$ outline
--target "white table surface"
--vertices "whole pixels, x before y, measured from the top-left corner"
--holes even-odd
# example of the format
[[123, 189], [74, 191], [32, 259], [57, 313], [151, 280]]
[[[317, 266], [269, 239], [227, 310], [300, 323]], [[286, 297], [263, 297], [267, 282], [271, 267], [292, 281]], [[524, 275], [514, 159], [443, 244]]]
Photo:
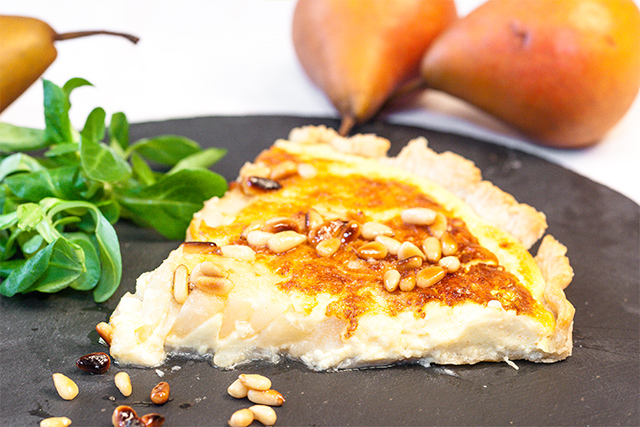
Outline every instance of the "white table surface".
[[[97, 36], [55, 43], [59, 56], [42, 76], [60, 85], [72, 77], [83, 77], [94, 84], [95, 88], [79, 88], [72, 96], [71, 121], [80, 129], [89, 112], [96, 106], [104, 107], [108, 114], [123, 110], [131, 122], [136, 122], [215, 115], [284, 114], [308, 116], [335, 116], [335, 111], [322, 93], [307, 78], [297, 61], [291, 41], [291, 19], [295, 2], [291, 0], [120, 0], [98, 1], [76, 0], [0, 0], [0, 14], [32, 16], [48, 22], [58, 33], [92, 29], [105, 29], [130, 33], [142, 38], [136, 46], [121, 38]], [[542, 147], [527, 141], [490, 117], [448, 96], [431, 91], [424, 94], [412, 108], [386, 115], [388, 121], [471, 136], [519, 149], [556, 163], [607, 186], [640, 204], [640, 96], [616, 126], [596, 146], [578, 150], [561, 150]], [[0, 121], [39, 128], [44, 126], [41, 83], [36, 83], [0, 116]], [[459, 15], [464, 16], [484, 0], [457, 0]]]

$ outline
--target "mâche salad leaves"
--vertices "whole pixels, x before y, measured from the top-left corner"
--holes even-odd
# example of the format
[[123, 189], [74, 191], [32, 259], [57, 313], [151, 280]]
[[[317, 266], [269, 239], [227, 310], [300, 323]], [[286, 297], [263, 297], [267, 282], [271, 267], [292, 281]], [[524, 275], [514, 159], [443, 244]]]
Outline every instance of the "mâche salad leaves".
[[[125, 115], [119, 112], [112, 115], [108, 124], [105, 110], [99, 107], [90, 113], [81, 132], [72, 127], [69, 117], [70, 96], [74, 89], [92, 84], [82, 78], [73, 78], [61, 87], [43, 79], [44, 97], [45, 130], [41, 130], [0, 123], [0, 279], [0, 294], [8, 296], [35, 291], [48, 293], [57, 292], [68, 287], [81, 291], [92, 291], [95, 302], [104, 302], [114, 293], [121, 281], [122, 261], [118, 239], [113, 225], [122, 217], [139, 225], [153, 228], [169, 239], [182, 240], [193, 215], [211, 197], [223, 195], [227, 189], [226, 179], [208, 169], [226, 154], [226, 150], [217, 148], [202, 149], [198, 143], [182, 136], [165, 135], [130, 141], [129, 124]], [[164, 173], [154, 171], [150, 161], [170, 169]]]

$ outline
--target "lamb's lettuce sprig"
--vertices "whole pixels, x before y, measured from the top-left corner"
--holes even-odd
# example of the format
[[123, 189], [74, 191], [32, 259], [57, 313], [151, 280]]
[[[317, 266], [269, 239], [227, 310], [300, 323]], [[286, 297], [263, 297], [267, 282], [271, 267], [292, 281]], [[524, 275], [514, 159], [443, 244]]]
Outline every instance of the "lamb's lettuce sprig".
[[[70, 96], [74, 89], [92, 84], [83, 79], [74, 78], [61, 87], [43, 79], [44, 96], [45, 130], [40, 130], [0, 123], [0, 278], [4, 279], [0, 285], [0, 294], [7, 296], [34, 291], [50, 293], [69, 288], [84, 291], [92, 290], [95, 302], [104, 302], [114, 293], [121, 281], [122, 263], [119, 242], [113, 226], [121, 217], [140, 225], [152, 227], [169, 239], [182, 240], [193, 215], [210, 197], [221, 196], [227, 189], [227, 180], [207, 168], [223, 157], [227, 151], [218, 148], [202, 149], [198, 143], [182, 136], [166, 135], [129, 142], [129, 123], [123, 112], [113, 114], [107, 127], [105, 111], [99, 106], [90, 113], [81, 132], [74, 129], [69, 118]], [[170, 169], [164, 173], [154, 171], [150, 161]]]

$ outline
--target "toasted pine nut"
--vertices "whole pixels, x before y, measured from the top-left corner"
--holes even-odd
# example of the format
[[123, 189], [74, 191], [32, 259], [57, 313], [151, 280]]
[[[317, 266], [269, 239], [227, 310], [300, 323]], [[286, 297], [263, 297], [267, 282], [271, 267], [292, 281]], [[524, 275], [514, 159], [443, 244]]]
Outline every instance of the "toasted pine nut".
[[114, 376], [114, 381], [116, 386], [123, 396], [127, 397], [131, 395], [132, 391], [132, 386], [131, 381], [129, 375], [125, 372], [119, 372]]
[[408, 292], [413, 290], [415, 288], [416, 284], [416, 279], [415, 275], [411, 274], [408, 275], [403, 277], [402, 277], [399, 282], [399, 289], [404, 292]]
[[254, 250], [248, 246], [240, 245], [225, 245], [220, 247], [221, 253], [224, 257], [232, 258], [239, 261], [250, 262], [256, 261], [255, 260], [256, 255]]
[[396, 269], [401, 272], [413, 269], [419, 268], [421, 267], [423, 263], [423, 259], [419, 256], [414, 256], [409, 258], [408, 258], [398, 262]]
[[440, 239], [443, 234], [447, 229], [447, 220], [445, 216], [441, 212], [437, 212], [436, 217], [433, 223], [429, 227], [429, 231], [431, 235], [439, 239]]
[[96, 330], [97, 332], [107, 345], [111, 345], [112, 338], [113, 334], [113, 328], [109, 323], [103, 322], [101, 322], [96, 325]]
[[268, 239], [267, 245], [270, 250], [277, 253], [281, 253], [289, 250], [305, 242], [307, 239], [306, 235], [300, 234], [294, 231], [289, 230], [287, 231], [283, 231], [275, 234]]
[[325, 257], [329, 257], [337, 252], [341, 245], [341, 239], [337, 238], [329, 238], [318, 243], [316, 247], [316, 251], [320, 256]]
[[303, 178], [308, 179], [313, 178], [318, 174], [318, 170], [313, 165], [306, 163], [300, 163], [297, 167], [297, 171], [299, 175]]
[[217, 246], [215, 242], [195, 241], [188, 241], [181, 245], [182, 250], [184, 255], [203, 254], [212, 254], [217, 250]]
[[401, 212], [401, 217], [403, 221], [408, 224], [421, 225], [429, 225], [433, 223], [436, 218], [436, 212], [427, 208], [418, 207], [414, 208], [407, 209]]
[[423, 250], [428, 261], [433, 263], [438, 262], [441, 256], [441, 245], [440, 241], [436, 238], [432, 236], [425, 238], [422, 246]]
[[188, 270], [186, 266], [182, 264], [179, 264], [174, 272], [173, 283], [173, 296], [177, 303], [182, 304], [187, 300], [189, 293], [189, 275]]
[[241, 374], [238, 378], [241, 384], [250, 389], [259, 390], [269, 390], [271, 386], [271, 380], [264, 376], [256, 374]]
[[280, 406], [286, 401], [282, 395], [282, 394], [273, 389], [267, 390], [257, 390], [249, 389], [247, 396], [250, 401], [254, 403], [259, 404], [273, 406]]
[[358, 222], [354, 221], [349, 221], [344, 228], [342, 232], [341, 241], [347, 244], [356, 240], [360, 236], [361, 232], [361, 226]]
[[435, 266], [431, 266], [425, 268], [418, 272], [416, 278], [416, 285], [422, 288], [427, 288], [433, 286], [441, 280], [446, 276], [446, 271], [441, 267]]
[[165, 403], [168, 401], [170, 393], [170, 385], [166, 382], [159, 382], [152, 390], [150, 394], [150, 398], [153, 403], [160, 405]]
[[291, 230], [296, 232], [300, 232], [304, 226], [304, 221], [298, 222], [295, 218], [285, 217], [276, 217], [271, 219], [267, 220], [262, 228], [262, 231], [273, 233], [279, 233], [279, 232]]
[[282, 179], [288, 177], [297, 173], [298, 165], [294, 162], [290, 160], [286, 160], [277, 164], [272, 167], [271, 172], [269, 176], [270, 178], [275, 180]]
[[140, 421], [144, 427], [160, 427], [164, 424], [165, 418], [164, 416], [156, 413], [150, 413], [144, 415], [140, 417]]
[[248, 408], [244, 408], [234, 412], [228, 422], [229, 427], [247, 427], [252, 423], [254, 419], [254, 415], [252, 411]]
[[229, 279], [222, 277], [218, 277], [200, 276], [194, 284], [198, 289], [208, 293], [217, 295], [222, 296], [228, 295], [233, 287], [233, 283]]
[[447, 256], [452, 255], [456, 253], [458, 249], [458, 244], [454, 237], [449, 232], [445, 232], [441, 237], [442, 255]]
[[115, 427], [120, 427], [128, 425], [135, 425], [135, 422], [139, 420], [138, 416], [135, 410], [128, 406], [124, 405], [120, 405], [114, 409], [114, 411], [112, 414], [112, 425]]
[[52, 375], [55, 387], [60, 397], [66, 400], [70, 400], [74, 399], [77, 395], [79, 391], [77, 384], [72, 380], [66, 376], [60, 373], [55, 373]]
[[254, 230], [249, 232], [246, 237], [248, 244], [255, 247], [259, 247], [266, 246], [268, 239], [274, 234], [272, 233], [259, 230]]
[[363, 224], [362, 229], [362, 238], [369, 240], [374, 240], [378, 236], [386, 236], [391, 237], [395, 234], [393, 230], [388, 226], [381, 223], [377, 222], [370, 221]]
[[372, 241], [363, 245], [357, 249], [357, 257], [364, 259], [369, 259], [382, 260], [387, 256], [388, 252], [387, 248], [381, 243], [376, 241]]
[[307, 230], [311, 230], [322, 225], [324, 223], [324, 219], [320, 213], [316, 209], [310, 208], [305, 217], [305, 223]]
[[445, 268], [448, 272], [452, 273], [457, 271], [460, 267], [460, 261], [457, 257], [453, 256], [448, 256], [441, 258], [438, 263], [441, 267]]
[[249, 390], [246, 386], [241, 383], [239, 379], [237, 379], [228, 387], [227, 391], [230, 396], [237, 398], [242, 398], [247, 397], [248, 390]]
[[404, 241], [400, 246], [398, 250], [397, 256], [400, 261], [407, 259], [411, 257], [418, 256], [424, 260], [426, 258], [423, 252], [414, 244], [408, 241]]
[[65, 417], [50, 417], [40, 421], [39, 426], [42, 427], [68, 427], [72, 422], [69, 418]]
[[248, 408], [253, 413], [255, 420], [266, 426], [273, 426], [277, 419], [277, 415], [275, 411], [272, 407], [264, 405], [254, 405]]
[[389, 254], [393, 255], [397, 255], [399, 249], [401, 245], [401, 243], [397, 240], [391, 237], [380, 235], [378, 235], [374, 240], [384, 245], [387, 249]]
[[389, 292], [395, 291], [398, 287], [400, 279], [400, 274], [397, 270], [391, 269], [385, 272], [383, 280], [384, 284], [384, 288]]

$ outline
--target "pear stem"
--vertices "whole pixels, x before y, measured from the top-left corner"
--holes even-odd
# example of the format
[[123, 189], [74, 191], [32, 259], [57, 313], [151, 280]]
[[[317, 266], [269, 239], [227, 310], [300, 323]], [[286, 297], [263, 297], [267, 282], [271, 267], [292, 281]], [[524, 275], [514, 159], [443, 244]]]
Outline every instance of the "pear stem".
[[355, 124], [355, 120], [353, 116], [351, 115], [347, 115], [343, 117], [342, 118], [342, 119], [340, 127], [338, 131], [339, 135], [343, 136], [347, 136], [352, 129]]
[[59, 34], [55, 34], [54, 39], [55, 41], [59, 41], [71, 39], [88, 36], [95, 35], [112, 35], [126, 38], [130, 41], [135, 44], [139, 41], [138, 37], [128, 34], [124, 33], [101, 30], [94, 31], [86, 31], [70, 32]]

